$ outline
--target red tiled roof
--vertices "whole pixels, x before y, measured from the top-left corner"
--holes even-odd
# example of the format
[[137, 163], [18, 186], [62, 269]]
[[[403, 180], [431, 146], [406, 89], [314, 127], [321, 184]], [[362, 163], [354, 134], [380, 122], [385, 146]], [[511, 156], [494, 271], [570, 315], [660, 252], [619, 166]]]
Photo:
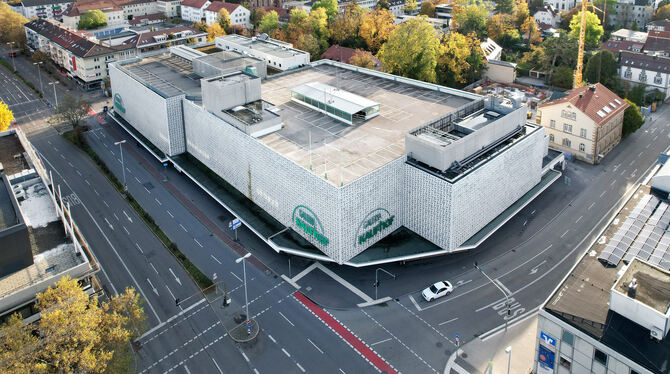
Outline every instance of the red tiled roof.
[[340, 62], [348, 63], [350, 59], [354, 54], [356, 50], [351, 48], [346, 47], [342, 47], [338, 45], [332, 45], [322, 54], [322, 58]]
[[[169, 35], [178, 33], [186, 31], [190, 31], [193, 33], [189, 37], [206, 34], [190, 27], [184, 26], [177, 26], [171, 28], [141, 33], [125, 41], [124, 44], [133, 45], [139, 48], [149, 44], [158, 43], [159, 41], [155, 39], [156, 36], [165, 35]], [[165, 40], [165, 42], [169, 42], [171, 40]]]
[[629, 51], [638, 52], [642, 50], [644, 46], [642, 43], [624, 40], [620, 41], [610, 39], [601, 46], [601, 49], [608, 50], [612, 52], [613, 54], [617, 55], [621, 51]]
[[633, 67], [646, 70], [647, 71], [670, 73], [670, 58], [666, 57], [649, 55], [641, 53], [635, 53], [624, 51], [622, 51], [619, 61], [619, 64], [622, 69], [624, 66]]
[[109, 48], [87, 38], [88, 34], [72, 30], [65, 27], [59, 22], [54, 20], [40, 19], [35, 19], [24, 25], [28, 29], [32, 30], [69, 51], [76, 56], [81, 57], [88, 57], [107, 54], [111, 53], [115, 50], [124, 48]]
[[188, 7], [200, 9], [206, 4], [208, 0], [185, 0], [181, 3], [181, 7]]
[[75, 2], [69, 5], [65, 15], [70, 16], [78, 16], [90, 10], [94, 10], [98, 9], [104, 12], [117, 11], [124, 9], [121, 7], [128, 5], [154, 2], [157, 0], [76, 0]]
[[651, 30], [648, 32], [648, 36], [656, 37], [669, 38], [670, 38], [670, 30], [663, 31], [657, 30]]
[[164, 14], [162, 13], [155, 13], [153, 14], [143, 15], [134, 17], [133, 19], [128, 21], [130, 25], [136, 25], [141, 24], [143, 20], [152, 21], [157, 21], [161, 20], [164, 16]]
[[[626, 109], [630, 105], [602, 84], [598, 83], [597, 84], [573, 89], [567, 92], [567, 96], [549, 102], [541, 105], [540, 108], [548, 107], [558, 104], [569, 103], [574, 107], [579, 110], [590, 118], [599, 126], [607, 122], [615, 115]], [[605, 106], [610, 111], [604, 110]], [[598, 113], [605, 114], [602, 116]]]
[[237, 8], [241, 6], [242, 5], [236, 4], [223, 2], [221, 1], [213, 1], [205, 10], [217, 13], [222, 9], [225, 8], [228, 12], [230, 14], [234, 12]]
[[670, 31], [661, 31], [653, 30], [649, 32], [649, 34], [644, 47], [645, 51], [663, 51], [670, 52]]

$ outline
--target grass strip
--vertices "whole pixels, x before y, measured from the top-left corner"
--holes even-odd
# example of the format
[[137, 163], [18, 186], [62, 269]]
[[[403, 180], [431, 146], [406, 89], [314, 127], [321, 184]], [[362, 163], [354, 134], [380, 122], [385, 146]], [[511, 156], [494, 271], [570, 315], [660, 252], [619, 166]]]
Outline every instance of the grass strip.
[[76, 126], [73, 130], [63, 133], [64, 138], [83, 151], [92, 159], [107, 178], [112, 184], [125, 198], [131, 206], [163, 244], [191, 276], [198, 286], [203, 290], [213, 285], [213, 281], [207, 276], [181, 252], [176, 244], [170, 240], [154, 220], [134, 198], [129, 192], [124, 193], [122, 184], [95, 152], [88, 144], [83, 136], [84, 126]]

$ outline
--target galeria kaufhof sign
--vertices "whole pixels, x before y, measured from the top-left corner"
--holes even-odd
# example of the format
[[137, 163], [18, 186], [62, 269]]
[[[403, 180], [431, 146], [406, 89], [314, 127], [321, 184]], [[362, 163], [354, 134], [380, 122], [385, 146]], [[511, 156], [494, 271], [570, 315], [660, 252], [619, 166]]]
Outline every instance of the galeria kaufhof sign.
[[326, 236], [325, 238], [323, 227], [315, 213], [305, 206], [300, 205], [295, 208], [293, 212], [293, 216], [292, 220], [295, 222], [296, 226], [309, 236], [311, 236], [324, 246], [328, 246], [329, 240]]

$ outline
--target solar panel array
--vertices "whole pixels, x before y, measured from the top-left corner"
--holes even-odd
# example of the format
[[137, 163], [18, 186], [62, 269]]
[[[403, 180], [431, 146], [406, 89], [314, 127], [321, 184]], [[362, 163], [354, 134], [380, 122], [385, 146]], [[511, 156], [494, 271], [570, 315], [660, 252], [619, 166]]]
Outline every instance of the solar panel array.
[[615, 266], [622, 260], [627, 263], [636, 258], [649, 262], [654, 265], [670, 270], [670, 221], [670, 205], [652, 195], [645, 195], [640, 200], [609, 242], [598, 258], [602, 262]]

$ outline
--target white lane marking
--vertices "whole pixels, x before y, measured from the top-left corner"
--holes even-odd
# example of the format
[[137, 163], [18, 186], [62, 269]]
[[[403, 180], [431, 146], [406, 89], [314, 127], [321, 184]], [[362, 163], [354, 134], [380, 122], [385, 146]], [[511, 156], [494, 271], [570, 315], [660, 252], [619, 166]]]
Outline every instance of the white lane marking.
[[65, 160], [66, 159], [63, 154], [60, 154], [60, 157]]
[[137, 181], [137, 182], [141, 184], [141, 181], [136, 177], [133, 178]]
[[587, 210], [591, 210], [595, 204], [595, 202], [592, 202], [587, 209]]
[[296, 362], [296, 364], [300, 370], [301, 370], [304, 374], [305, 370], [300, 364]]
[[82, 173], [78, 170], [75, 170], [77, 174], [81, 177], [82, 177]]
[[100, 196], [99, 192], [94, 188], [93, 187], [94, 193], [98, 196]]
[[103, 202], [107, 208], [111, 208], [110, 207], [107, 202], [103, 200]]
[[131, 174], [132, 174], [132, 172], [127, 166], [126, 168], [127, 172]]
[[144, 254], [144, 253], [142, 249], [137, 242], [136, 244], [135, 242], [136, 246], [140, 252], [140, 253]]
[[203, 245], [195, 238], [194, 239], [194, 240], [202, 249]]
[[149, 190], [145, 187], [144, 188], [148, 194], [151, 194]]
[[187, 374], [191, 374], [190, 371], [186, 365], [183, 365], [184, 368]]
[[624, 170], [619, 174], [622, 176], [625, 174], [626, 170]]
[[646, 149], [648, 149], [650, 147], [651, 143], [648, 143], [645, 148]]
[[322, 354], [324, 353], [315, 343], [308, 338], [306, 339]]
[[278, 312], [291, 326], [295, 327], [295, 326], [282, 312]]
[[127, 235], [131, 235], [130, 234], [128, 230], [125, 226], [122, 226], [125, 231], [127, 234]]
[[170, 289], [167, 285], [166, 283], [165, 286], [168, 291], [173, 299], [176, 300], [175, 296], [174, 295]]
[[242, 355], [247, 362], [249, 362], [249, 359], [244, 352], [241, 352]]
[[85, 178], [85, 183], [90, 186], [91, 186], [90, 182], [86, 179]]
[[211, 358], [218, 370], [220, 374], [224, 374], [224, 373], [221, 369], [218, 364], [213, 357]]
[[291, 357], [291, 355], [283, 348], [281, 349], [287, 357]]
[[511, 294], [511, 292], [499, 279], [495, 279], [495, 282], [504, 290], [509, 294]]
[[601, 199], [603, 196], [606, 192], [607, 191], [602, 191], [600, 195], [599, 196]]
[[181, 286], [182, 284], [180, 280], [176, 275], [171, 268], [169, 268], [169, 272], [174, 276], [176, 282]]
[[340, 368], [338, 368], [339, 370], [342, 374], [347, 374]]
[[241, 282], [244, 281], [234, 273], [231, 271], [229, 272], [237, 279]]
[[274, 343], [276, 344], [277, 343], [275, 339], [270, 335], [268, 335], [268, 336], [273, 342]]
[[439, 323], [438, 325], [441, 326], [448, 323], [452, 322], [459, 319], [458, 318], [458, 317], [454, 318], [453, 318], [449, 320]]
[[151, 263], [149, 263], [152, 268], [156, 273], [157, 274], [159, 274], [157, 270], [153, 264], [154, 263], [149, 262]]
[[148, 283], [152, 289], [154, 293], [158, 296], [159, 296], [158, 290], [155, 288], [149, 279], [148, 277], [147, 279], [146, 279]]
[[167, 209], [167, 213], [171, 218], [175, 218], [174, 217], [170, 211], [168, 210]]
[[179, 226], [186, 232], [188, 232], [188, 231], [180, 222]]
[[569, 229], [565, 231], [560, 237], [561, 238], [563, 238], [570, 230]]
[[123, 212], [126, 217], [131, 223], [133, 222], [131, 218], [126, 212], [124, 209]]
[[422, 311], [422, 308], [421, 308], [411, 294], [410, 296], [409, 294], [409, 297], [412, 302], [418, 311]]
[[645, 152], [642, 151], [638, 153], [637, 157], [638, 159], [641, 155], [642, 157], [642, 154]]
[[217, 263], [221, 265], [222, 264], [217, 258], [212, 255], [211, 256]]
[[110, 229], [114, 230], [113, 226], [112, 225], [107, 219], [108, 218], [104, 218], [105, 222], [107, 223], [110, 228]]
[[583, 215], [579, 217], [575, 222], [576, 223], [578, 223], [583, 217]]
[[256, 374], [260, 374], [258, 370], [255, 368], [254, 369], [254, 373]]
[[75, 166], [70, 162], [68, 162], [68, 165], [73, 168]]
[[614, 185], [616, 183], [616, 179], [612, 180], [612, 182], [610, 184], [610, 186]]
[[162, 206], [162, 204], [156, 197], [155, 200], [158, 204]]
[[383, 340], [370, 344], [370, 346], [374, 346], [388, 341], [392, 340], [392, 338], [388, 338]]
[[115, 214], [117, 213], [113, 213], [113, 215], [117, 220], [118, 221], [119, 221], [119, 217]]

